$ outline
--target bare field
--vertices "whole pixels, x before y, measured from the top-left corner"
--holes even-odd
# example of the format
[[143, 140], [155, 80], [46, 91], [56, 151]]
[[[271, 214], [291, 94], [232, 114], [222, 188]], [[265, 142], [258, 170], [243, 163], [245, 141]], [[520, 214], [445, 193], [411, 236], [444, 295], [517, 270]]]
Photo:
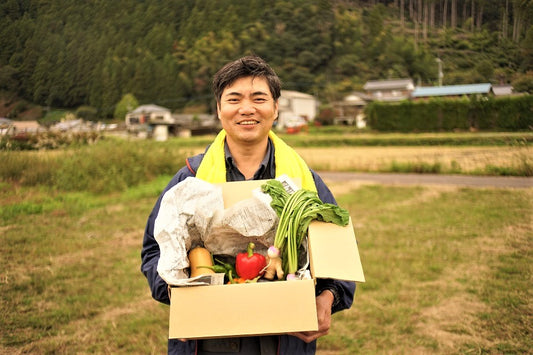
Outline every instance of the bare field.
[[[203, 152], [204, 148], [185, 147], [178, 142], [163, 143], [148, 141], [128, 145], [110, 141], [80, 151], [72, 149], [49, 152], [59, 159], [51, 160], [46, 152], [10, 152], [1, 156], [4, 170], [27, 167], [11, 173], [21, 179], [0, 182], [0, 232], [4, 242], [0, 246], [0, 313], [0, 354], [166, 354], [168, 331], [168, 307], [153, 300], [144, 277], [139, 270], [143, 231], [154, 202], [175, 169], [182, 167], [184, 156]], [[533, 314], [531, 285], [533, 245], [533, 188], [524, 189], [388, 184], [332, 181], [329, 185], [339, 204], [350, 211], [367, 282], [358, 285], [353, 307], [335, 314], [329, 335], [319, 338], [317, 355], [384, 354], [531, 354]], [[533, 157], [529, 146], [400, 146], [394, 147], [345, 146], [326, 148], [295, 148], [316, 171], [411, 172], [418, 166], [439, 167], [439, 173], [482, 174], [531, 171]], [[116, 187], [106, 192], [93, 193], [88, 189], [97, 184], [106, 184]], [[131, 177], [143, 165], [155, 178], [141, 174], [138, 181]], [[52, 162], [64, 162], [60, 175]], [[123, 181], [133, 181], [122, 191]], [[26, 159], [35, 155], [43, 159]], [[88, 183], [75, 185], [74, 180]], [[22, 184], [31, 179], [35, 184]]]
[[368, 172], [391, 171], [394, 165], [420, 164], [439, 165], [443, 172], [450, 172], [473, 173], [485, 171], [488, 166], [493, 166], [516, 169], [525, 164], [532, 165], [533, 157], [530, 147], [440, 147], [343, 147], [321, 148], [296, 148], [296, 150], [313, 169], [318, 170], [343, 171], [359, 171]]
[[[496, 167], [501, 170], [506, 169], [513, 171], [520, 171], [527, 167], [533, 166], [533, 152], [529, 146], [494, 146], [472, 147], [429, 146], [359, 147], [324, 147], [314, 148], [300, 147], [294, 148], [313, 170], [332, 171], [383, 172], [400, 171], [416, 171], [417, 167], [423, 166], [434, 167], [432, 172], [449, 173], [476, 174], [488, 173], [491, 167]], [[191, 154], [203, 153], [204, 148], [190, 149]]]
[[[348, 209], [353, 221], [367, 282], [358, 285], [353, 307], [335, 314], [329, 335], [319, 339], [317, 354], [529, 354], [533, 346], [530, 334], [533, 315], [531, 304], [532, 207], [533, 190], [419, 186], [390, 186], [345, 183], [330, 185], [339, 204]], [[0, 245], [0, 290], [3, 296], [0, 302], [0, 330], [0, 354], [166, 354], [168, 330], [168, 307], [152, 300], [146, 281], [139, 270], [142, 236], [147, 217], [160, 190], [168, 182], [166, 177], [117, 193], [95, 195], [85, 192], [48, 192], [40, 187], [24, 187], [8, 184], [0, 185], [0, 203], [3, 216], [0, 230], [5, 242]]]

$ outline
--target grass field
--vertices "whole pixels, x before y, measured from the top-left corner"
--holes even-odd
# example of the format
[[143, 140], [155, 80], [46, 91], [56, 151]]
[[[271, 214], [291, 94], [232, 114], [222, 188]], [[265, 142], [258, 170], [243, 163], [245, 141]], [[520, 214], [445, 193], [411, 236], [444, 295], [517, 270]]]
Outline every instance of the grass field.
[[513, 190], [419, 187], [414, 188], [375, 186], [358, 187], [339, 198], [339, 203], [348, 207], [355, 221], [355, 228], [367, 282], [359, 285], [354, 305], [351, 309], [335, 316], [331, 334], [320, 341], [320, 354], [527, 354], [532, 350], [533, 313], [531, 284], [533, 248], [533, 190], [519, 191]]
[[[533, 293], [531, 286], [533, 267], [533, 189], [502, 189], [344, 184], [331, 185], [341, 206], [348, 208], [353, 220], [367, 282], [358, 286], [353, 308], [335, 315], [330, 334], [318, 340], [319, 354], [528, 354], [533, 348]], [[56, 152], [49, 157], [46, 153], [30, 153], [40, 158], [23, 160], [27, 167], [13, 175], [28, 178], [29, 168], [33, 179], [50, 178], [44, 166], [58, 163], [51, 156], [74, 157], [59, 175], [64, 185], [21, 184], [20, 180], [0, 182], [0, 313], [0, 354], [165, 354], [168, 328], [168, 308], [152, 300], [145, 280], [139, 270], [143, 229], [148, 215], [158, 195], [171, 177], [166, 175], [134, 184], [121, 175], [136, 165], [118, 151], [127, 148], [130, 154], [145, 159], [145, 146], [118, 146], [114, 144], [80, 151]], [[116, 188], [93, 193], [83, 185], [66, 185], [71, 172], [80, 172], [75, 178], [99, 181], [109, 178]], [[183, 160], [179, 153], [166, 160], [148, 164], [152, 172], [162, 164], [166, 170]], [[125, 168], [112, 170], [115, 178], [108, 177], [110, 169], [121, 162]], [[144, 171], [136, 171], [137, 177], [131, 181], [143, 181]], [[100, 167], [105, 154], [116, 157]], [[169, 154], [170, 147], [157, 145], [163, 154]], [[320, 161], [319, 153], [312, 151], [311, 157]], [[335, 154], [328, 150], [322, 150], [329, 157]], [[412, 152], [419, 157], [424, 149]], [[383, 152], [397, 150], [383, 147]], [[444, 159], [444, 149], [438, 156]]]
[[[532, 349], [533, 309], [531, 285], [533, 233], [532, 224], [533, 190], [396, 187], [374, 185], [354, 186], [353, 190], [338, 197], [339, 203], [349, 209], [354, 222], [367, 283], [359, 284], [353, 308], [335, 315], [331, 333], [319, 341], [319, 354], [525, 354]], [[67, 354], [160, 354], [165, 352], [167, 331], [168, 309], [152, 300], [145, 281], [139, 270], [142, 229], [157, 194], [166, 181], [165, 177], [155, 182], [117, 194], [98, 196], [82, 193], [55, 194], [3, 184], [0, 191], [2, 209], [13, 211], [1, 224], [2, 243], [0, 247], [1, 335], [0, 354]], [[346, 186], [333, 186], [333, 190], [346, 191]]]

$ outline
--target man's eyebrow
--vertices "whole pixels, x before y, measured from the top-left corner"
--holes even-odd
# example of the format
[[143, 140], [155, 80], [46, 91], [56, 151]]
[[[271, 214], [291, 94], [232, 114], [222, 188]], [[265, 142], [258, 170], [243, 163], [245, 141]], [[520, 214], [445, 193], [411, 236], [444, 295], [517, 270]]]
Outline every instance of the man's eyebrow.
[[237, 92], [228, 92], [223, 95], [224, 96], [244, 96], [241, 93]]
[[260, 91], [256, 91], [252, 93], [252, 97], [253, 96], [268, 95], [267, 96], [269, 95], [268, 92]]
[[[239, 96], [239, 97], [243, 96], [243, 94], [239, 92], [235, 91], [231, 92], [229, 92], [224, 95], [225, 96]], [[262, 96], [264, 95], [268, 96], [268, 93], [264, 91], [256, 91], [252, 93], [252, 96]]]

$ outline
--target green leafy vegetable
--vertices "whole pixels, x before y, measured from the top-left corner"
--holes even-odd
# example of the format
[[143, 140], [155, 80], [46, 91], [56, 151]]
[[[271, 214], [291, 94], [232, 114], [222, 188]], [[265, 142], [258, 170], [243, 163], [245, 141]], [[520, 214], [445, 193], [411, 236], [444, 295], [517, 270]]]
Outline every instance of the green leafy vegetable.
[[298, 251], [303, 240], [307, 234], [308, 226], [312, 220], [317, 220], [336, 224], [342, 226], [348, 225], [349, 219], [349, 215], [348, 211], [336, 205], [328, 203], [323, 203], [315, 192], [309, 190], [301, 189], [291, 194], [287, 193], [280, 181], [273, 179], [262, 185], [262, 191], [269, 194], [272, 199], [271, 206], [276, 212], [279, 218], [279, 222], [274, 241], [274, 247], [278, 248], [283, 261], [283, 268], [286, 275], [295, 273], [298, 268]]

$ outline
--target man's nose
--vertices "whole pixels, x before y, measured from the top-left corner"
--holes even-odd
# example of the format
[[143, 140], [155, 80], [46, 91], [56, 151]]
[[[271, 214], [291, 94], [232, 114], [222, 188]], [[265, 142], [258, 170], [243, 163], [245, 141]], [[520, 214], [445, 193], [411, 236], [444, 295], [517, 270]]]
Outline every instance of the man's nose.
[[255, 108], [252, 101], [247, 100], [243, 100], [239, 109], [239, 113], [245, 115], [247, 115], [255, 113]]

